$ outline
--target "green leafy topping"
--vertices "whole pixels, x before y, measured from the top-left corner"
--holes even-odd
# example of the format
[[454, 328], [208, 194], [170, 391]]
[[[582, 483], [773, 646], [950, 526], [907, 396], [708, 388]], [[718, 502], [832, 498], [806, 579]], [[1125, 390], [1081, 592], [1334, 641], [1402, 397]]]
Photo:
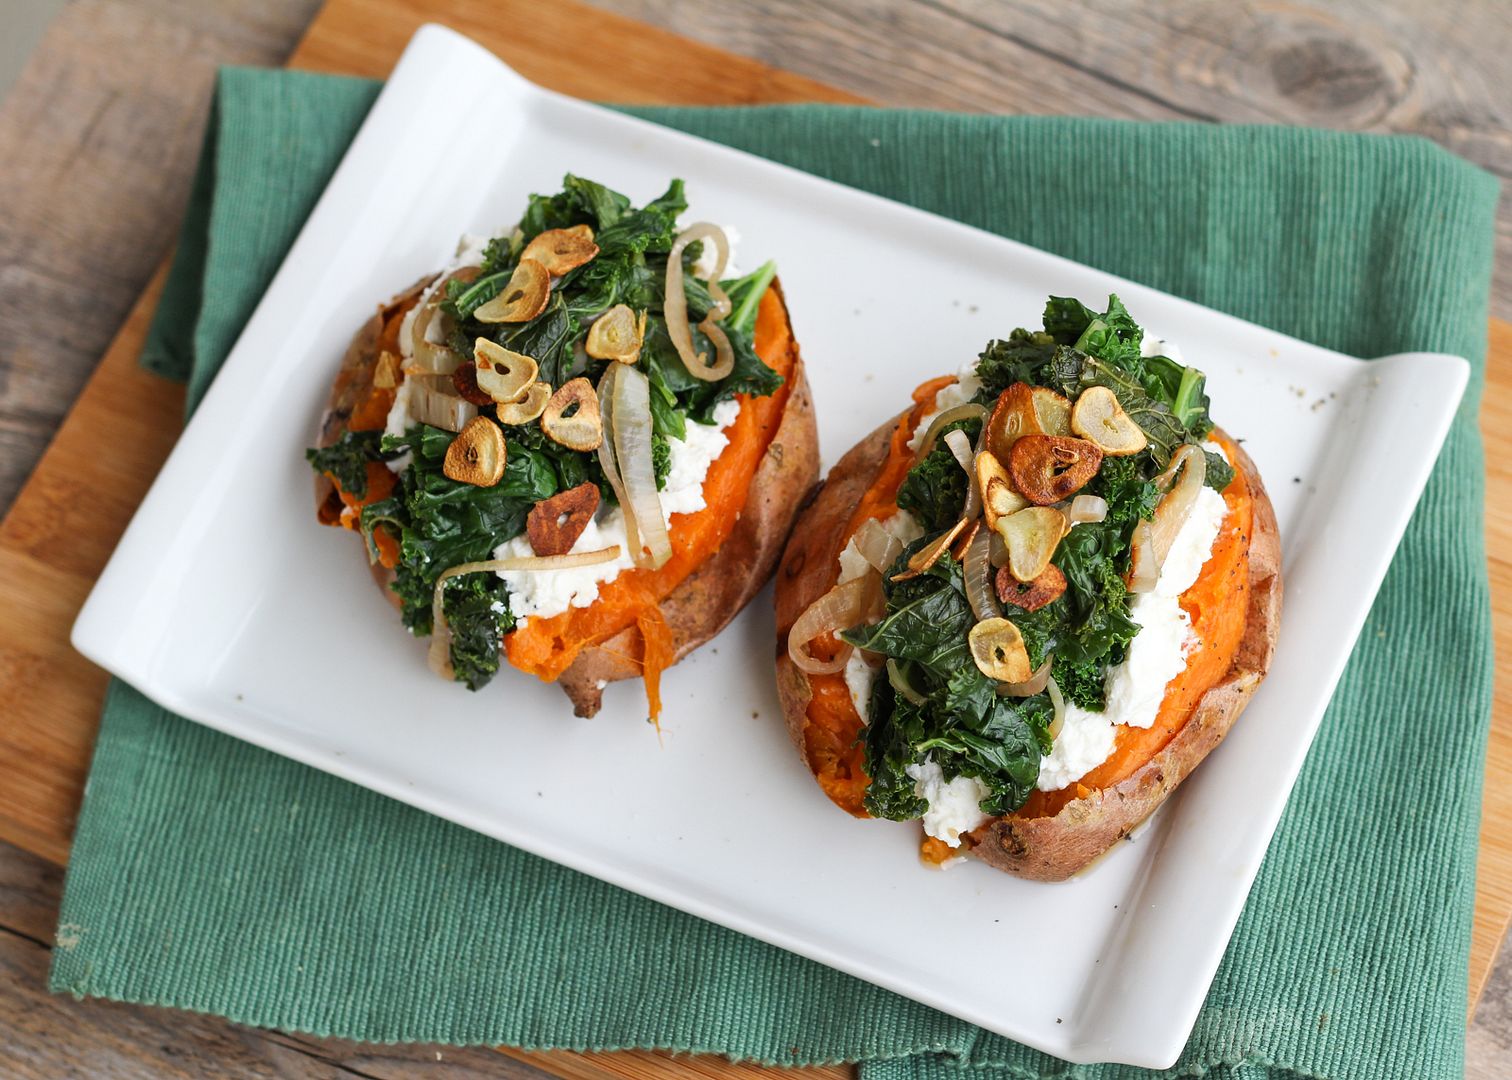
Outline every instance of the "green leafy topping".
[[[1130, 567], [1132, 535], [1139, 522], [1153, 517], [1162, 493], [1154, 482], [1179, 446], [1201, 442], [1212, 429], [1203, 374], [1163, 356], [1144, 356], [1145, 333], [1115, 295], [1099, 313], [1073, 298], [1050, 297], [1040, 331], [1019, 329], [983, 349], [975, 372], [983, 387], [974, 400], [990, 409], [1013, 383], [1050, 387], [1072, 399], [1091, 386], [1108, 387], [1149, 440], [1147, 448], [1131, 456], [1106, 458], [1082, 492], [1102, 497], [1109, 506], [1104, 521], [1078, 523], [1061, 541], [1052, 559], [1068, 583], [1062, 596], [1033, 613], [1005, 604], [1005, 615], [1018, 625], [1034, 668], [1052, 658], [1055, 681], [1068, 703], [1094, 712], [1104, 709], [1107, 671], [1123, 662], [1140, 627], [1130, 618], [1130, 597], [1123, 581]], [[877, 622], [849, 629], [843, 639], [894, 661], [925, 702], [916, 705], [897, 694], [885, 678], [875, 681], [867, 726], [861, 734], [870, 783], [865, 806], [874, 816], [904, 819], [920, 816], [927, 808], [907, 770], [928, 758], [941, 766], [945, 779], [974, 776], [988, 789], [980, 808], [989, 815], [1011, 812], [1033, 791], [1041, 756], [1053, 746], [1046, 730], [1054, 711], [1047, 692], [1020, 699], [1002, 697], [971, 660], [966, 636], [974, 622], [959, 566], [947, 555], [927, 573], [903, 582], [885, 581], [885, 612]], [[904, 558], [956, 523], [963, 511], [969, 479], [943, 443], [913, 465], [899, 488], [897, 504], [916, 518], [926, 534], [905, 551]], [[1234, 474], [1224, 457], [1209, 452], [1207, 482], [1221, 492]], [[969, 420], [952, 425], [976, 440], [981, 421]]]
[[926, 531], [933, 533], [947, 529], [958, 519], [965, 501], [970, 479], [944, 441], [943, 435], [952, 430], [962, 430], [974, 444], [983, 424], [978, 420], [963, 420], [945, 426], [939, 433], [940, 437], [933, 449], [907, 475], [899, 490], [896, 501], [900, 509], [909, 511]]
[[513, 629], [515, 621], [509, 609], [507, 593], [502, 579], [492, 573], [474, 573], [449, 578], [443, 592], [443, 606], [451, 634], [450, 655], [455, 679], [476, 690], [487, 684], [501, 666], [502, 635]]
[[[1006, 813], [1023, 803], [1033, 789], [1041, 753], [1048, 750], [1047, 728], [1053, 712], [1046, 696], [1019, 700], [998, 696], [993, 683], [976, 669], [965, 638], [975, 620], [965, 594], [960, 566], [947, 554], [922, 576], [886, 585], [888, 614], [877, 624], [856, 628], [841, 635], [852, 644], [902, 661], [908, 682], [926, 699], [918, 706], [895, 694], [887, 680], [876, 679], [865, 738], [865, 762], [871, 782], [864, 803], [872, 816], [904, 820], [920, 816], [925, 808], [905, 770], [928, 755], [948, 776], [976, 776], [989, 790], [981, 805], [985, 813]], [[897, 568], [926, 541], [911, 544], [901, 556]]]
[[367, 495], [367, 463], [385, 459], [379, 448], [380, 433], [371, 431], [345, 431], [336, 442], [327, 447], [306, 449], [306, 458], [316, 472], [329, 474], [344, 491], [359, 498]]

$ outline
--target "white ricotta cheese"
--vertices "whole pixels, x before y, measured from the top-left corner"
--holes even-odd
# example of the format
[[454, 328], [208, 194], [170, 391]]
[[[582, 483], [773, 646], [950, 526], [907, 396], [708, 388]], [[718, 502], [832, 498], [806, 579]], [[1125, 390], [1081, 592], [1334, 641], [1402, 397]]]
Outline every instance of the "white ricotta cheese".
[[[727, 239], [728, 257], [722, 276], [726, 281], [740, 276], [736, 261], [737, 246], [741, 238], [739, 230], [729, 225], [721, 225]], [[712, 244], [703, 243], [699, 257], [692, 264], [691, 269], [694, 276], [706, 280], [712, 274], [716, 264], [717, 254]], [[681, 223], [679, 227], [687, 227]]]
[[1113, 749], [1116, 730], [1105, 713], [1090, 712], [1068, 703], [1061, 731], [1054, 740], [1051, 752], [1041, 758], [1037, 783], [1039, 789], [1045, 791], [1059, 790], [1079, 779], [1106, 759]]
[[479, 234], [465, 233], [460, 237], [450, 264], [445, 272], [450, 272], [460, 267], [478, 265], [482, 264], [485, 250], [494, 235], [503, 235], [502, 231], [494, 234]]
[[[405, 378], [396, 390], [395, 399], [386, 418], [385, 435], [394, 436], [402, 436], [410, 424], [409, 406], [413, 383]], [[392, 473], [398, 475], [410, 466], [412, 454], [408, 450], [396, 458], [385, 463]]]
[[1147, 357], [1163, 355], [1177, 363], [1185, 365], [1180, 349], [1172, 342], [1146, 334], [1142, 340], [1141, 347], [1141, 355]]
[[386, 417], [385, 435], [398, 437], [404, 435], [410, 424], [409, 407], [413, 384], [412, 380], [404, 379], [396, 390], [394, 402]]
[[869, 704], [874, 683], [880, 666], [869, 662], [861, 649], [853, 649], [844, 666], [844, 677], [850, 697], [858, 715], [864, 724], [869, 721]]
[[[594, 551], [617, 544], [620, 548], [620, 556], [612, 561], [580, 567], [550, 571], [499, 571], [510, 595], [510, 606], [516, 617], [522, 620], [535, 616], [549, 617], [562, 613], [570, 607], [587, 607], [599, 597], [599, 587], [633, 565], [629, 554], [623, 512], [617, 506], [589, 523], [571, 550], [576, 551]], [[533, 556], [527, 535], [520, 535], [499, 546], [494, 552], [495, 559]]]
[[988, 794], [988, 788], [975, 778], [958, 776], [946, 783], [940, 766], [927, 757], [922, 762], [906, 767], [906, 774], [915, 780], [915, 794], [928, 801], [928, 808], [921, 819], [926, 835], [942, 840], [952, 848], [960, 846], [960, 835], [980, 826], [989, 817], [979, 809], [980, 801]]
[[724, 431], [739, 416], [739, 401], [727, 400], [716, 406], [713, 415], [715, 423], [709, 426], [688, 419], [684, 440], [669, 439], [670, 469], [660, 496], [664, 515], [669, 521], [672, 514], [696, 512], [705, 508], [703, 482], [713, 461], [719, 457], [730, 441]]
[[[581, 567], [551, 571], [500, 571], [510, 596], [511, 608], [518, 619], [555, 616], [573, 607], [587, 607], [599, 598], [599, 587], [632, 566], [622, 509], [617, 507], [604, 511], [583, 530], [572, 551], [592, 551], [619, 544], [621, 555], [613, 561]], [[703, 483], [712, 462], [729, 442], [724, 432], [739, 413], [739, 402], [727, 401], [714, 408], [715, 425], [705, 425], [689, 420], [686, 440], [670, 439], [671, 468], [660, 496], [664, 518], [670, 524], [672, 515], [704, 509]], [[533, 555], [527, 536], [522, 534], [498, 546], [493, 556], [500, 559]]]
[[1134, 597], [1129, 615], [1140, 627], [1125, 662], [1108, 672], [1105, 710], [1097, 714], [1068, 704], [1063, 726], [1049, 754], [1042, 758], [1037, 784], [1040, 790], [1057, 790], [1065, 787], [1102, 763], [1113, 749], [1116, 726], [1150, 727], [1156, 718], [1169, 683], [1181, 672], [1194, 641], [1189, 617], [1180, 606], [1179, 598], [1197, 579], [1212, 550], [1228, 508], [1222, 496], [1204, 486], [1168, 554], [1154, 590]]

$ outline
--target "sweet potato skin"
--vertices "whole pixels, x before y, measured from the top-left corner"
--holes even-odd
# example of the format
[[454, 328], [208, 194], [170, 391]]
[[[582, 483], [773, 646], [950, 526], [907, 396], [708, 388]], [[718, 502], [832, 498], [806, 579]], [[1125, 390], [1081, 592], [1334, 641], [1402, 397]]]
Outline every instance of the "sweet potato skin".
[[[812, 397], [789, 320], [789, 347], [792, 360], [791, 388], [776, 432], [753, 476], [746, 506], [719, 550], [661, 601], [662, 612], [671, 630], [678, 661], [718, 633], [749, 602], [770, 577], [801, 505], [818, 480], [819, 460], [817, 427]], [[382, 329], [388, 318], [418, 301], [428, 278], [385, 303], [356, 333], [343, 358], [320, 423], [317, 445], [324, 447], [340, 440], [354, 407], [372, 384]], [[600, 709], [604, 683], [640, 676], [640, 632], [634, 625], [602, 643], [584, 650], [557, 681], [574, 705], [576, 716], [591, 717]], [[368, 570], [385, 597], [398, 610], [403, 605], [391, 588], [395, 572], [371, 561]], [[317, 510], [332, 495], [330, 478], [318, 474], [314, 483]], [[781, 301], [780, 285], [774, 280], [773, 289]]]
[[[1228, 672], [1200, 698], [1186, 724], [1162, 750], [1121, 783], [1069, 802], [1052, 817], [1003, 816], [987, 822], [968, 836], [969, 852], [999, 870], [1038, 881], [1061, 881], [1082, 871], [1145, 820], [1226, 735], [1269, 669], [1279, 630], [1282, 595], [1280, 540], [1274, 511], [1253, 460], [1238, 446], [1235, 464], [1249, 484], [1254, 518], [1248, 556], [1248, 607], [1243, 635]], [[789, 733], [809, 769], [818, 777], [820, 767], [810, 751], [808, 708], [813, 695], [808, 678], [786, 656], [787, 631], [804, 609], [835, 583], [843, 530], [860, 495], [870, 487], [886, 459], [889, 436], [899, 420], [895, 418], [863, 440], [834, 467], [817, 497], [799, 519], [778, 573], [776, 588], [778, 647], [776, 678]], [[866, 816], [858, 807], [840, 805], [855, 815]]]

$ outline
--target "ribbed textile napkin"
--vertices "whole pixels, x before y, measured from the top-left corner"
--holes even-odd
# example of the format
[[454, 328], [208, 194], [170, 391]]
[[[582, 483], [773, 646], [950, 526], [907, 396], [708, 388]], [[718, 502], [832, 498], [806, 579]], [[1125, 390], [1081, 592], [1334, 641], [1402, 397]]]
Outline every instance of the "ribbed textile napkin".
[[[1482, 534], [1483, 467], [1477, 430], [1496, 186], [1490, 177], [1423, 141], [1281, 129], [970, 116], [805, 106], [744, 109], [638, 109], [640, 115], [1019, 239], [1357, 356], [1430, 349], [1468, 356], [1477, 366], [1465, 403], [1326, 719], [1183, 1058], [1169, 1075], [1428, 1078], [1461, 1076], [1468, 940], [1491, 673], [1488, 597]], [[603, 884], [171, 715], [119, 682], [109, 694], [70, 868], [51, 980], [62, 991], [218, 1013], [243, 1022], [353, 1038], [580, 1048], [665, 1047], [790, 1064], [860, 1059], [866, 1080], [954, 1077], [967, 1064], [992, 1077], [1133, 1077], [1142, 1069], [1069, 1066], [809, 962]], [[194, 201], [145, 362], [189, 379], [194, 401], [214, 374], [374, 97], [374, 84], [305, 74], [235, 70], [224, 73]], [[1034, 994], [1035, 971], [1004, 971], [1005, 995]]]

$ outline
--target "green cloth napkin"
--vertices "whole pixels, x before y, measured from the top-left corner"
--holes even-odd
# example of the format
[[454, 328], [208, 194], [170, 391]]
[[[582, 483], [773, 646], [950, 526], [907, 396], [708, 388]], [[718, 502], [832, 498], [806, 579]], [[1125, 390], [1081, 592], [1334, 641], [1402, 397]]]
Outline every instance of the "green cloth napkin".
[[[973, 116], [802, 106], [743, 109], [634, 109], [639, 115], [1001, 233], [1358, 356], [1436, 349], [1467, 356], [1477, 365], [1467, 398], [1326, 719], [1175, 1076], [1460, 1077], [1468, 943], [1491, 669], [1481, 450], [1475, 421], [1482, 382], [1496, 183], [1425, 141], [1280, 129]], [[351, 1038], [583, 1048], [670, 1047], [789, 1064], [861, 1059], [865, 1080], [945, 1080], [971, 1064], [990, 1077], [1134, 1077], [1144, 1070], [1067, 1065], [827, 969], [603, 884], [171, 715], [118, 682], [107, 701], [68, 876], [51, 982], [56, 990], [219, 1013], [239, 1021]], [[306, 74], [233, 70], [223, 74], [194, 202], [145, 362], [190, 380], [193, 401], [211, 379], [372, 101], [374, 84]], [[1033, 994], [1034, 971], [1003, 971], [1004, 995]]]

